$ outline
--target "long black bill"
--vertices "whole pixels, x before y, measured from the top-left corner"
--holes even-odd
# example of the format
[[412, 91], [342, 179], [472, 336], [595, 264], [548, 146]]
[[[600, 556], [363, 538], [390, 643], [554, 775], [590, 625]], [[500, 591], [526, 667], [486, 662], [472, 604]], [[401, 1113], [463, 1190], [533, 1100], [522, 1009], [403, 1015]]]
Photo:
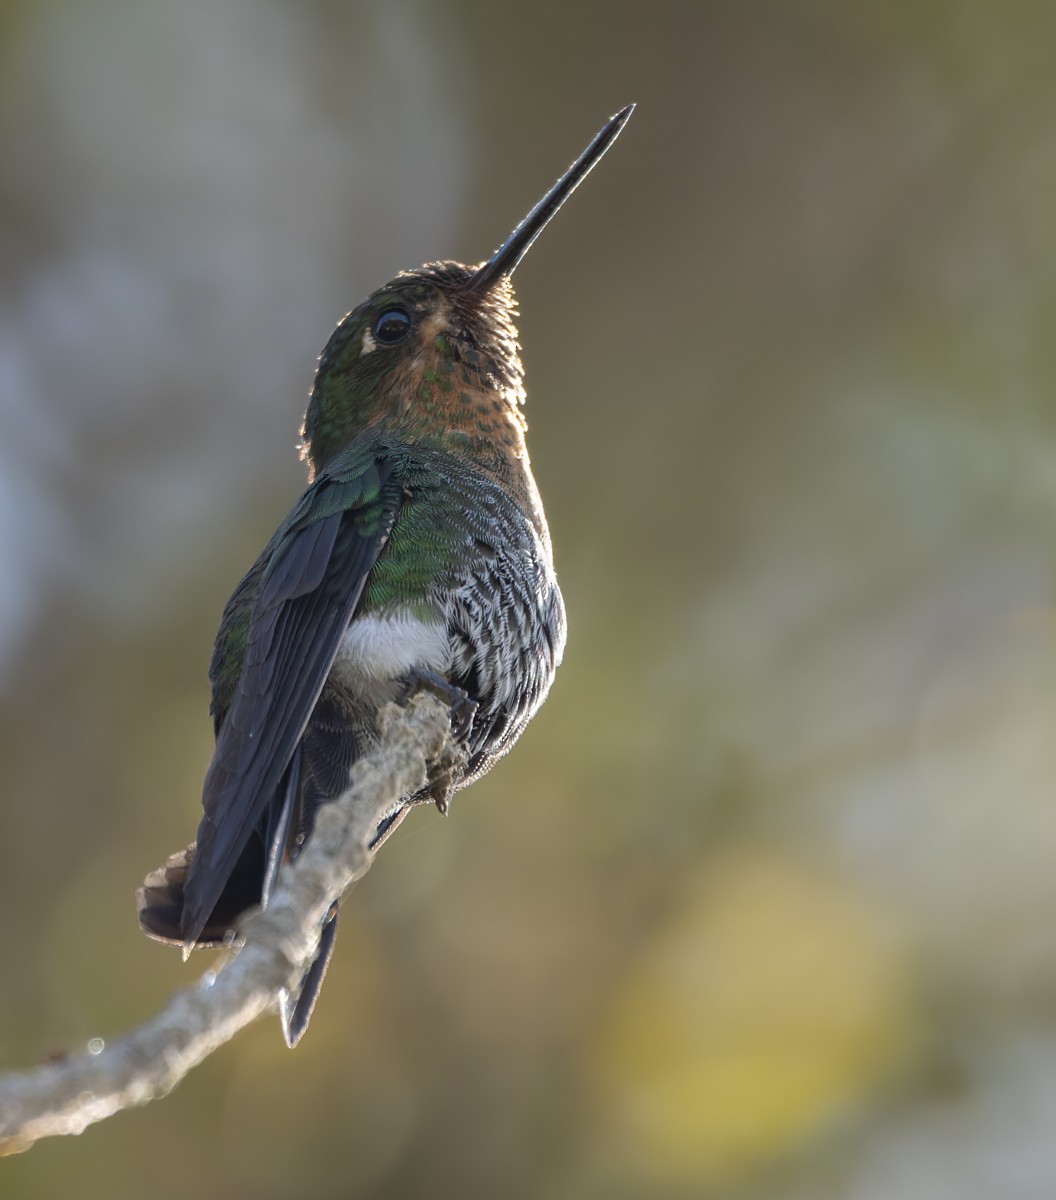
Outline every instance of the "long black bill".
[[610, 118], [579, 157], [525, 217], [489, 260], [483, 264], [467, 284], [467, 288], [473, 290], [487, 290], [499, 279], [511, 274], [544, 227], [614, 142], [633, 113], [635, 105], [630, 104]]

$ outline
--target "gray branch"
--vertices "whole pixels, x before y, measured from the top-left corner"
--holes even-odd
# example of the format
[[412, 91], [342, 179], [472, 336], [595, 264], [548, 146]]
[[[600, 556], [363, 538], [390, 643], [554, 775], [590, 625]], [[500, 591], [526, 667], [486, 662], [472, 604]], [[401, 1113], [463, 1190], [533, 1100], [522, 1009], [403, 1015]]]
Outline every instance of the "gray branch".
[[184, 1075], [246, 1025], [275, 1007], [279, 990], [297, 981], [315, 952], [321, 922], [331, 902], [365, 874], [373, 860], [368, 844], [380, 819], [401, 799], [425, 786], [427, 772], [452, 757], [449, 710], [432, 695], [422, 693], [401, 709], [391, 705], [383, 714], [379, 746], [356, 763], [348, 792], [318, 813], [315, 831], [295, 864], [284, 871], [269, 906], [246, 922], [239, 943], [221, 967], [207, 973], [196, 985], [179, 992], [157, 1016], [92, 1053], [81, 1053], [30, 1071], [0, 1074], [0, 1154], [22, 1151], [44, 1136], [80, 1133], [84, 1128], [121, 1110], [166, 1095]]

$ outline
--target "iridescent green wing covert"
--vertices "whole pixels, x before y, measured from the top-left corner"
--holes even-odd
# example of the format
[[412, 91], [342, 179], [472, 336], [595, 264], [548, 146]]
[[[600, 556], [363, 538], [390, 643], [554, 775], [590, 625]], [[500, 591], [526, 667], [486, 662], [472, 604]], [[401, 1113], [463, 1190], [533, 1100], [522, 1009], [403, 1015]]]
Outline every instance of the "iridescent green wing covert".
[[[391, 463], [359, 450], [340, 455], [306, 492], [246, 579], [260, 578], [246, 629], [241, 669], [226, 713], [220, 714], [215, 752], [203, 785], [203, 816], [185, 890], [182, 932], [185, 945], [194, 945], [248, 842], [272, 805], [326, 680], [369, 573], [389, 536], [402, 497]], [[240, 627], [230, 632], [236, 646], [242, 641]], [[232, 598], [245, 603], [245, 592]]]

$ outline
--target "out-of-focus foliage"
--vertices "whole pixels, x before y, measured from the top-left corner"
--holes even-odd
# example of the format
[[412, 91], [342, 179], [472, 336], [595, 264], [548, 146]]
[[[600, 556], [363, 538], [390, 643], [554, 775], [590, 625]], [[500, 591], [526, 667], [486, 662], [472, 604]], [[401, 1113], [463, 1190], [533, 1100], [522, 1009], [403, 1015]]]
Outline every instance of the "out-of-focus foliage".
[[656, 934], [621, 986], [596, 1042], [593, 1066], [618, 1137], [608, 1149], [621, 1167], [628, 1147], [631, 1165], [663, 1178], [729, 1178], [776, 1150], [794, 1148], [872, 1084], [885, 1078], [892, 1056], [900, 1053], [910, 1031], [902, 974], [873, 913], [862, 908], [850, 886], [816, 878], [818, 872], [781, 860], [738, 855], [725, 862], [712, 861], [698, 879], [688, 879], [677, 912]]
[[336, 960], [308, 1037], [289, 1055], [273, 1022], [254, 1027], [164, 1101], [0, 1165], [0, 1192], [21, 1198], [212, 1197], [729, 1197], [733, 1200], [1032, 1200], [1056, 1192], [1056, 736], [1056, 339], [1056, 11], [985, 3], [381, 4], [38, 0], [0, 5], [0, 940], [0, 1062], [13, 1067], [127, 1028], [204, 969], [140, 937], [131, 896], [142, 875], [192, 836], [211, 741], [205, 668], [221, 604], [302, 485], [293, 445], [315, 358], [339, 315], [398, 269], [434, 257], [483, 258], [614, 109], [639, 101], [628, 131], [518, 271], [533, 453], [570, 611], [570, 649], [550, 702], [512, 756], [440, 817], [417, 813], [346, 905]]

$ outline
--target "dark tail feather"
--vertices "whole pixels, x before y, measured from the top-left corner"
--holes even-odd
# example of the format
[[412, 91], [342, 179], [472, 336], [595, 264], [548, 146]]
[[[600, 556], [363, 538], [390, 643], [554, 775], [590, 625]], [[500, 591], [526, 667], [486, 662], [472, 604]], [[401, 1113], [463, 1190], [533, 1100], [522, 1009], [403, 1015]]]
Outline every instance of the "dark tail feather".
[[[293, 1048], [304, 1034], [310, 1021], [333, 950], [336, 937], [339, 902], [335, 900], [329, 908], [321, 934], [316, 956], [295, 989], [283, 991], [280, 995], [280, 1021], [287, 1046]], [[411, 807], [403, 804], [380, 823], [371, 845], [371, 850], [376, 850], [401, 822]]]
[[188, 865], [193, 855], [195, 847], [193, 843], [184, 850], [170, 856], [162, 867], [150, 873], [136, 893], [136, 903], [141, 926], [150, 937], [166, 942], [182, 942], [180, 930], [183, 906], [183, 891]]
[[323, 927], [316, 956], [295, 989], [281, 991], [279, 1008], [282, 1030], [287, 1046], [293, 1048], [298, 1042], [308, 1026], [333, 950], [336, 937], [338, 904], [335, 900], [328, 911]]
[[[284, 863], [295, 860], [304, 841], [310, 836], [318, 807], [342, 793], [357, 755], [356, 733], [337, 703], [324, 695], [288, 768], [275, 799], [240, 856], [194, 944], [201, 947], [223, 945], [245, 911], [268, 903]], [[187, 948], [185, 930], [192, 923], [185, 918], [187, 903], [186, 885], [196, 849], [193, 843], [147, 877], [136, 896], [141, 926], [150, 937]], [[308, 1026], [333, 949], [336, 933], [338, 901], [334, 901], [326, 915], [316, 956], [295, 988], [280, 994], [280, 1016], [286, 1044], [294, 1047]], [[369, 847], [375, 852], [404, 819], [412, 805], [402, 802], [381, 820]]]
[[[182, 923], [185, 899], [184, 890], [188, 871], [196, 850], [193, 843], [184, 850], [169, 857], [163, 866], [150, 873], [136, 893], [136, 902], [141, 926], [148, 936], [164, 942], [183, 944]], [[223, 945], [241, 913], [260, 902], [259, 881], [261, 850], [259, 845], [247, 848], [242, 869], [234, 874], [197, 940], [196, 945], [202, 947]]]
[[[183, 885], [195, 848], [193, 842], [187, 849], [171, 856], [162, 867], [149, 874], [136, 895], [140, 924], [148, 936], [164, 942], [182, 945]], [[338, 904], [336, 900], [327, 913], [316, 955], [296, 988], [280, 993], [280, 1016], [283, 1034], [288, 1046], [294, 1047], [307, 1029], [332, 952], [336, 936]], [[245, 897], [231, 899], [222, 909], [218, 906], [196, 943], [198, 947], [220, 946], [225, 943], [238, 918], [247, 908], [259, 903], [259, 893], [247, 902]]]

